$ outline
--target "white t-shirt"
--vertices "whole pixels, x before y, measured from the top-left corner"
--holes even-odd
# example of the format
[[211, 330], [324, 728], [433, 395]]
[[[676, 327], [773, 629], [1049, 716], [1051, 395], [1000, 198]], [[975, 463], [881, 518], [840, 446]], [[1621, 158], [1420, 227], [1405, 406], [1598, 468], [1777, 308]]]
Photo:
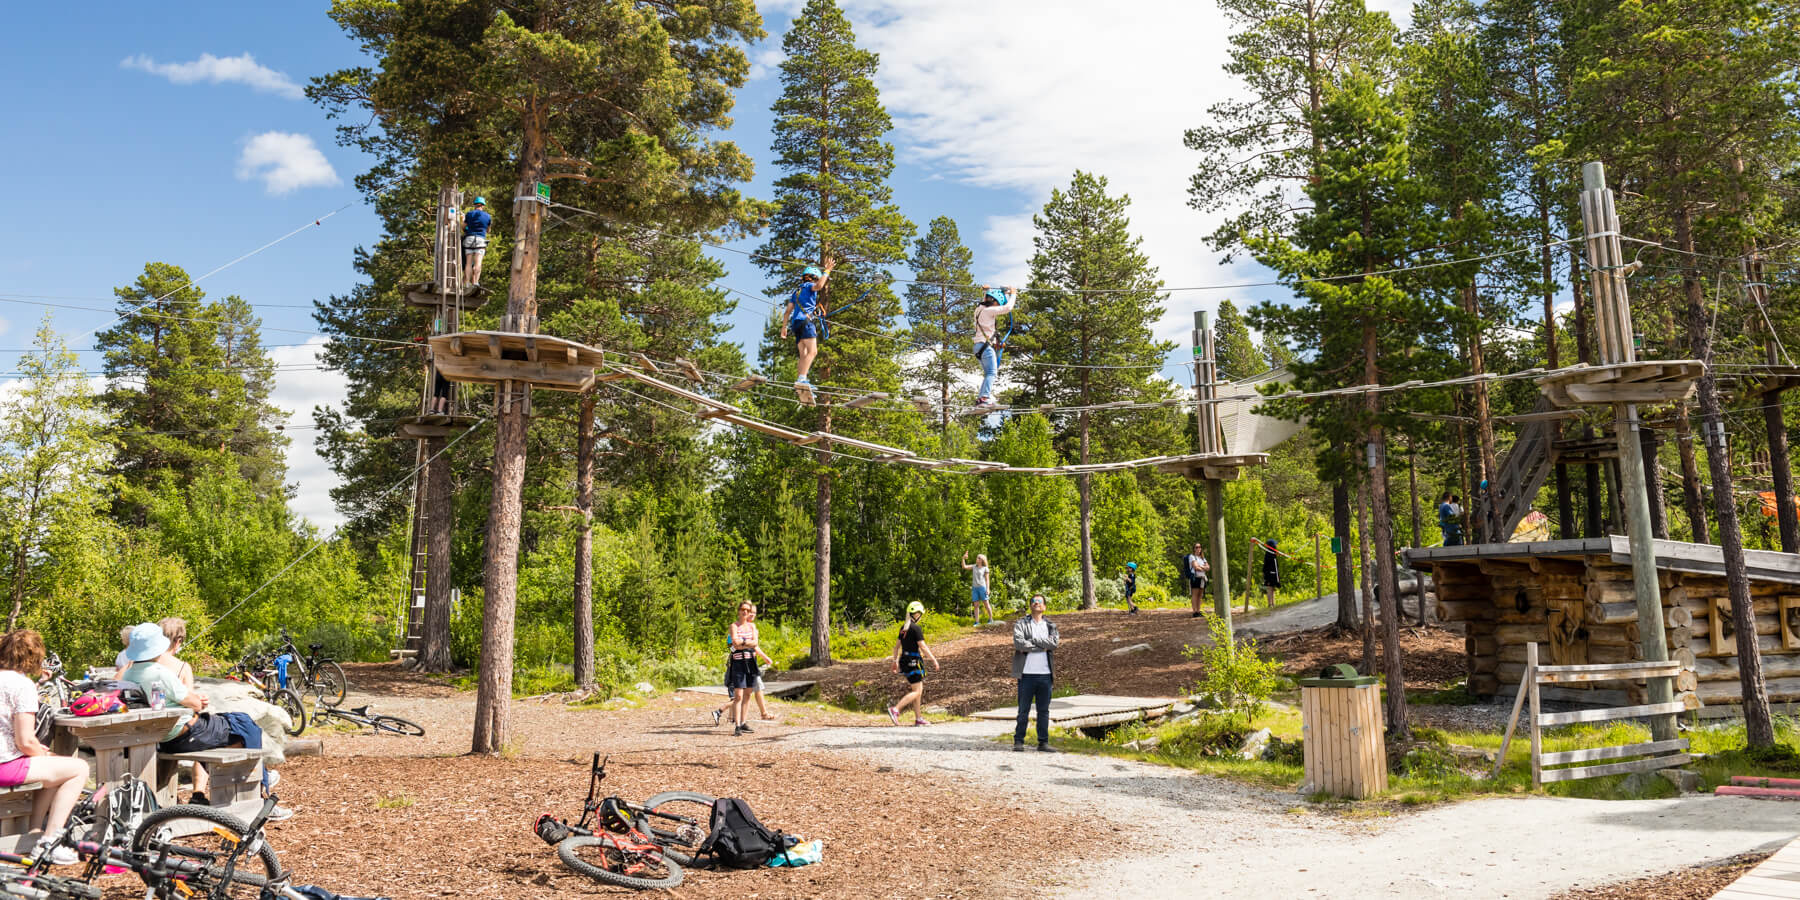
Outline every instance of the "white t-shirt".
[[989, 587], [989, 566], [980, 564], [976, 564], [973, 568], [973, 587], [985, 588]]
[[8, 669], [0, 671], [0, 763], [13, 761], [23, 755], [18, 747], [15, 735], [15, 715], [24, 712], [36, 713], [39, 709], [36, 685], [31, 679], [19, 672]]
[[121, 650], [115, 659], [115, 668], [118, 673], [122, 673], [134, 664], [132, 660], [128, 657], [126, 650]]
[[[1043, 651], [1032, 651], [1027, 654], [1022, 670], [1022, 674], [1039, 674], [1046, 675], [1051, 674], [1049, 655]], [[1049, 625], [1047, 620], [1032, 620], [1027, 623], [1027, 636], [1035, 641], [1049, 639]]]

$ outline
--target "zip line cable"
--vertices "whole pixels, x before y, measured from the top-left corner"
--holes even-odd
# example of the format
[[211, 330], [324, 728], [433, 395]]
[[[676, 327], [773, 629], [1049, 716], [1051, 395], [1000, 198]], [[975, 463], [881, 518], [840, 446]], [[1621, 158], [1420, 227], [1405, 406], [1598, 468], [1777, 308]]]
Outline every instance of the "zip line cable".
[[[328, 541], [329, 537], [320, 537], [285, 566], [210, 622], [196, 637], [203, 637], [209, 633], [222, 621], [287, 573]], [[403, 478], [376, 495], [372, 500], [379, 500], [401, 487], [409, 485], [418, 473], [461, 441], [487, 420], [484, 418], [476, 421], [471, 427], [447, 442], [444, 447], [408, 472]]]

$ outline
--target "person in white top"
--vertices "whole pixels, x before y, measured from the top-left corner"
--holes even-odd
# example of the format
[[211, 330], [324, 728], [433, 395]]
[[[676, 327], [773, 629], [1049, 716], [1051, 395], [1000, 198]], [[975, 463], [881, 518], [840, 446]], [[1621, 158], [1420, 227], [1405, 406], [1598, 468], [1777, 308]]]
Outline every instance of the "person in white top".
[[74, 758], [53, 755], [37, 738], [38, 693], [35, 678], [42, 674], [45, 649], [41, 636], [33, 630], [17, 630], [0, 637], [0, 786], [11, 787], [34, 781], [43, 783], [43, 788], [34, 793], [28, 830], [44, 832], [32, 856], [46, 854], [54, 865], [71, 865], [80, 860], [73, 846], [57, 841], [88, 777], [88, 764]]
[[984, 294], [975, 315], [974, 328], [974, 353], [982, 367], [984, 375], [978, 393], [978, 407], [994, 406], [993, 390], [999, 363], [999, 354], [1003, 347], [997, 335], [997, 321], [1000, 316], [1014, 312], [1017, 307], [1017, 289], [1010, 287], [998, 291], [983, 284]]
[[[122, 649], [115, 659], [115, 669], [121, 674], [134, 663], [129, 658], [126, 650]], [[133, 626], [128, 625], [121, 629], [119, 637], [122, 646], [129, 645]]]
[[1049, 743], [1049, 706], [1053, 687], [1054, 653], [1060, 641], [1056, 624], [1044, 616], [1046, 601], [1042, 593], [1031, 597], [1029, 616], [1018, 621], [1013, 627], [1013, 675], [1018, 683], [1018, 712], [1014, 738], [1014, 751], [1022, 751], [1031, 709], [1035, 706], [1037, 721], [1038, 751], [1055, 752]]
[[972, 570], [973, 574], [971, 597], [974, 625], [982, 625], [980, 615], [985, 609], [990, 625], [994, 623], [995, 617], [990, 601], [990, 569], [988, 559], [984, 554], [977, 554], [975, 564], [969, 564], [967, 551], [964, 552], [961, 565], [966, 570]]

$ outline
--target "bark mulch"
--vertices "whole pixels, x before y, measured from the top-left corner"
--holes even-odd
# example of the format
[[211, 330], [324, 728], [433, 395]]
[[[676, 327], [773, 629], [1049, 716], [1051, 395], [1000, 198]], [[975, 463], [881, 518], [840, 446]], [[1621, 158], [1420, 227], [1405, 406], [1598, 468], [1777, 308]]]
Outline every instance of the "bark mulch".
[[[1402, 627], [1399, 632], [1405, 682], [1409, 690], [1441, 689], [1467, 674], [1464, 636], [1459, 631], [1440, 626], [1430, 628]], [[1327, 664], [1347, 662], [1360, 667], [1363, 640], [1357, 632], [1340, 632], [1333, 625], [1279, 636], [1261, 642], [1261, 649], [1282, 659], [1285, 673], [1296, 676], [1312, 676]], [[1378, 633], [1376, 642], [1379, 667], [1380, 637]]]
[[1639, 900], [1644, 897], [1659, 900], [1707, 900], [1773, 854], [1764, 852], [1737, 855], [1721, 861], [1682, 869], [1670, 873], [1592, 888], [1571, 890], [1554, 895], [1553, 900]]

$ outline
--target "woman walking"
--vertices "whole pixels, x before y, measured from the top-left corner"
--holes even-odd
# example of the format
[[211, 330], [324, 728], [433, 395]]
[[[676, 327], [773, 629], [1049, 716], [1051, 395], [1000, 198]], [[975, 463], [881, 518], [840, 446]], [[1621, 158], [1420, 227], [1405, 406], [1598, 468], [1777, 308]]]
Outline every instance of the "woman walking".
[[989, 583], [990, 571], [988, 560], [985, 554], [977, 554], [975, 563], [971, 565], [968, 561], [968, 554], [965, 550], [961, 565], [966, 570], [972, 570], [973, 574], [971, 593], [974, 623], [978, 626], [982, 624], [980, 617], [984, 609], [988, 618], [988, 624], [993, 624], [995, 619], [992, 607], [989, 601], [990, 591]]
[[915, 600], [908, 606], [908, 624], [902, 626], [897, 639], [891, 663], [893, 672], [903, 675], [911, 686], [909, 692], [887, 710], [893, 724], [899, 726], [899, 713], [911, 706], [914, 712], [913, 726], [923, 726], [929, 724], [922, 716], [922, 701], [924, 676], [923, 659], [929, 657], [935, 671], [941, 671], [941, 665], [924, 641], [920, 623], [925, 612], [923, 604]]
[[752, 602], [746, 601], [739, 606], [737, 622], [730, 626], [728, 634], [730, 649], [726, 684], [732, 695], [731, 706], [735, 735], [754, 732], [747, 720], [750, 707], [760, 674], [757, 657], [769, 658], [760, 651], [757, 627], [755, 623], [756, 607]]

